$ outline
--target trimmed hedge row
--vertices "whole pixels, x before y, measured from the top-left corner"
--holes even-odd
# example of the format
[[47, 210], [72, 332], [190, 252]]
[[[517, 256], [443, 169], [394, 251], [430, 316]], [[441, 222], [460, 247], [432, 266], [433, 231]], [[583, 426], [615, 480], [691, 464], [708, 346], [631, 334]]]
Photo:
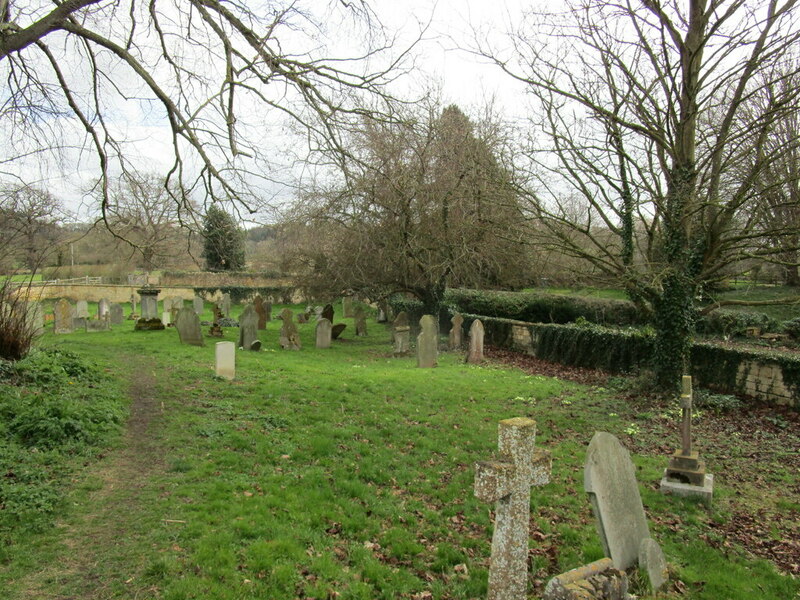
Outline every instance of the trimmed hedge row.
[[212, 297], [218, 292], [229, 294], [233, 304], [239, 304], [251, 299], [257, 295], [264, 297], [272, 295], [278, 299], [280, 303], [288, 304], [292, 303], [292, 297], [295, 290], [292, 288], [281, 286], [258, 287], [238, 286], [211, 286], [207, 287], [192, 287], [194, 293], [203, 298]]

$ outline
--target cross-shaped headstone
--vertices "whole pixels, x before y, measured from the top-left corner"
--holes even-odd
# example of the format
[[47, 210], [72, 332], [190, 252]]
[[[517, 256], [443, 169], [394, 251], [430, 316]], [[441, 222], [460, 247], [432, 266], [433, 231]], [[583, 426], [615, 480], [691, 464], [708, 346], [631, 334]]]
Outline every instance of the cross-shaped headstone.
[[691, 424], [692, 416], [692, 376], [682, 376], [682, 391], [680, 400], [682, 411], [681, 434], [681, 449], [675, 451], [671, 458], [665, 474], [665, 480], [697, 486], [705, 486], [707, 474], [704, 461], [699, 458], [699, 453], [693, 448]]
[[501, 460], [476, 463], [475, 494], [480, 500], [496, 503], [488, 588], [488, 599], [493, 600], [518, 600], [526, 597], [527, 585], [527, 565], [531, 485], [545, 485], [549, 480], [552, 459], [549, 452], [535, 449], [536, 422], [532, 419], [519, 417], [500, 421], [498, 433], [498, 445]]
[[692, 412], [692, 380], [691, 376], [682, 376], [682, 392], [681, 397], [682, 419], [681, 435], [682, 439], [682, 452], [683, 456], [691, 456], [692, 452], [691, 426]]

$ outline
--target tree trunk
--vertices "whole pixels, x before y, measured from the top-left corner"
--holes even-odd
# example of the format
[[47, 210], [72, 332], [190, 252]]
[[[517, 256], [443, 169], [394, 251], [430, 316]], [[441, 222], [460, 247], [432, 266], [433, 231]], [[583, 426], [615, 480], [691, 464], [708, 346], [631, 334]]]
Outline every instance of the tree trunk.
[[678, 268], [666, 275], [663, 284], [663, 293], [654, 306], [654, 321], [656, 332], [653, 367], [658, 388], [669, 393], [677, 393], [680, 388], [681, 376], [689, 372], [691, 343], [691, 336], [693, 329], [693, 287], [690, 279]]

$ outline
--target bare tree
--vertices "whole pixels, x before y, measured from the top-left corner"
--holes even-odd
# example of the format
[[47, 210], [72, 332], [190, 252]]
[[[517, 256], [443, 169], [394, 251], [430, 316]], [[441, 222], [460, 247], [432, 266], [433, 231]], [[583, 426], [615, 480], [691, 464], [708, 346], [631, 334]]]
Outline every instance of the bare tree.
[[[5, 184], [0, 191], [0, 249], [6, 259], [15, 258], [32, 272], [41, 266], [46, 258], [54, 253], [56, 243], [59, 237], [58, 223], [64, 216], [63, 206], [60, 200], [44, 190], [28, 185]], [[12, 268], [17, 265], [5, 265]]]
[[[8, 86], [2, 102], [2, 122], [15, 142], [0, 161], [7, 164], [69, 145], [70, 131], [84, 132], [78, 149], [91, 151], [96, 157], [102, 216], [107, 217], [112, 176], [135, 169], [129, 145], [137, 135], [124, 131], [128, 121], [119, 119], [122, 110], [136, 111], [142, 126], [166, 122], [172, 146], [172, 166], [165, 175], [165, 192], [188, 211], [186, 200], [199, 190], [207, 201], [234, 200], [239, 210], [254, 211], [270, 179], [269, 157], [278, 154], [273, 144], [286, 128], [285, 119], [301, 128], [309, 149], [341, 150], [339, 129], [352, 120], [382, 110], [390, 99], [383, 87], [395, 74], [403, 54], [395, 54], [392, 42], [376, 22], [365, 0], [330, 2], [325, 12], [316, 17], [303, 1], [281, 0], [255, 4], [214, 0], [67, 0], [53, 3], [0, 0], [0, 63]], [[347, 26], [352, 37], [371, 41], [360, 56], [336, 56], [325, 52], [324, 22]]]
[[[652, 310], [657, 333], [655, 366], [658, 383], [666, 389], [677, 389], [681, 372], [687, 367], [694, 312], [693, 299], [706, 283], [722, 278], [726, 268], [749, 255], [758, 236], [753, 214], [757, 176], [786, 149], [768, 145], [773, 123], [798, 110], [797, 89], [784, 89], [747, 119], [737, 118], [753, 108], [752, 96], [765, 86], [777, 85], [798, 70], [791, 55], [800, 35], [795, 0], [761, 2], [694, 0], [682, 3], [653, 0], [613, 2], [575, 0], [562, 13], [530, 14], [512, 37], [511, 49], [500, 50], [479, 41], [477, 51], [526, 85], [535, 103], [534, 137], [527, 156], [531, 179], [527, 190], [542, 243], [592, 263], [595, 268], [621, 281], [635, 301]], [[747, 156], [758, 157], [733, 181], [725, 176]], [[582, 210], [577, 214], [562, 200], [580, 198]]]

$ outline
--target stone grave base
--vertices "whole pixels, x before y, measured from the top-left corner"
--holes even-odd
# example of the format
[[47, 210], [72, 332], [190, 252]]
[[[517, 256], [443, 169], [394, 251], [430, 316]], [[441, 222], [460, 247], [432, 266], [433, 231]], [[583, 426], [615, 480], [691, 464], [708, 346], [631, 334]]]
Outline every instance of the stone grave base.
[[605, 558], [554, 577], [547, 585], [543, 596], [543, 600], [628, 600], [628, 581], [625, 572], [614, 568], [611, 558]]
[[668, 479], [666, 475], [667, 471], [665, 470], [664, 476], [661, 481], [660, 488], [662, 493], [675, 495], [685, 497], [700, 497], [706, 504], [711, 505], [713, 493], [713, 475], [706, 473], [703, 485], [694, 485], [680, 482]]
[[157, 318], [150, 319], [139, 319], [136, 323], [134, 329], [135, 331], [158, 330], [164, 330], [165, 327], [161, 320]]

